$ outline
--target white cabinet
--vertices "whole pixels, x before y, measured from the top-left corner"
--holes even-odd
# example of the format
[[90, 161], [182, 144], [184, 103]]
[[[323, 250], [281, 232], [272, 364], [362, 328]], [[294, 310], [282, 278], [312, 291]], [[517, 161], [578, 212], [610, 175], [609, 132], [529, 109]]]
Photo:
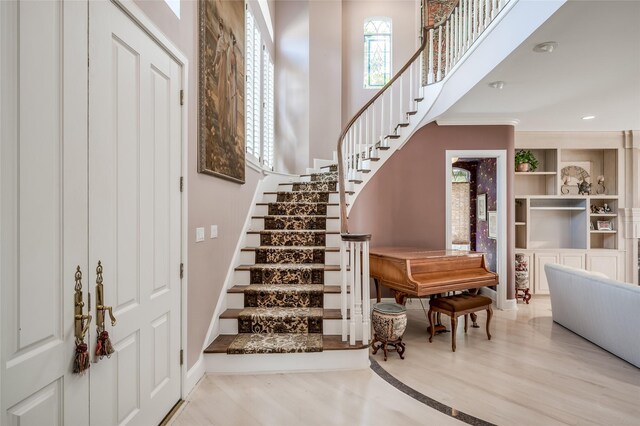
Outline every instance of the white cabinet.
[[624, 281], [624, 267], [623, 263], [624, 259], [624, 253], [616, 252], [589, 252], [586, 258], [588, 270], [602, 273], [613, 279]]
[[581, 269], [585, 269], [585, 264], [586, 260], [585, 256], [585, 252], [573, 252], [569, 253], [560, 253], [560, 264], [567, 266], [576, 268]]
[[537, 253], [534, 255], [535, 261], [535, 278], [534, 293], [539, 294], [549, 294], [549, 289], [547, 279], [544, 269], [544, 265], [548, 263], [559, 263], [559, 254], [554, 252], [548, 253]]

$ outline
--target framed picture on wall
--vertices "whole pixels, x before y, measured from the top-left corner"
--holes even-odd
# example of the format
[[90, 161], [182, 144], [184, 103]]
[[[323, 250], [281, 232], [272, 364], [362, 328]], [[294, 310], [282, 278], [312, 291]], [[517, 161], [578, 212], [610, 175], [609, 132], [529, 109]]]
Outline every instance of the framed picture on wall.
[[478, 194], [477, 199], [477, 220], [480, 221], [486, 221], [487, 219], [487, 198], [486, 200], [487, 194], [485, 193], [483, 194]]
[[497, 237], [497, 212], [495, 211], [489, 211], [488, 214], [488, 237], [492, 239], [496, 239]]

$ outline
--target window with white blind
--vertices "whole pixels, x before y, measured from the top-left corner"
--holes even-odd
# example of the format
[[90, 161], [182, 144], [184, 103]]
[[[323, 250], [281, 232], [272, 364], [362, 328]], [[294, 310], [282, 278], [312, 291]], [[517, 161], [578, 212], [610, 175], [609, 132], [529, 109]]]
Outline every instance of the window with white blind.
[[274, 98], [275, 94], [274, 87], [274, 65], [269, 53], [265, 46], [255, 20], [248, 7], [246, 13], [246, 96], [245, 100], [246, 108], [246, 153], [267, 168], [273, 169], [274, 163]]
[[263, 138], [263, 164], [268, 168], [273, 170], [274, 150], [274, 65], [267, 50], [264, 48], [263, 61], [264, 70], [263, 113], [263, 121], [264, 125]]
[[247, 84], [245, 102], [246, 142], [246, 152], [259, 160], [261, 153], [261, 52], [261, 35], [253, 16], [247, 9], [246, 18], [246, 82]]
[[463, 169], [455, 168], [453, 170], [451, 207], [452, 217], [452, 240], [453, 248], [464, 249], [469, 249], [470, 241], [470, 175], [469, 171]]

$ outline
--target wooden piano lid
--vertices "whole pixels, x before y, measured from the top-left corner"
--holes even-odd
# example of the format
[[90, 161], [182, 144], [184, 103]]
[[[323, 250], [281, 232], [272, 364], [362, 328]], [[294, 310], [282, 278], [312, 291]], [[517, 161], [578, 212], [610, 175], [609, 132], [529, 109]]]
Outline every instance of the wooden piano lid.
[[370, 250], [370, 255], [406, 260], [420, 259], [454, 257], [460, 256], [469, 257], [482, 256], [483, 252], [477, 252], [461, 250], [438, 250], [416, 247], [373, 247]]

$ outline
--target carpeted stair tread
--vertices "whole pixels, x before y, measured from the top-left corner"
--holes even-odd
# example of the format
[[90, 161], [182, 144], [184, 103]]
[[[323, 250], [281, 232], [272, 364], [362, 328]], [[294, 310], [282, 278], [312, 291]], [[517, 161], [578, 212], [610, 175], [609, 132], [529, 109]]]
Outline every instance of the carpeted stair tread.
[[340, 265], [311, 264], [285, 263], [280, 263], [276, 264], [272, 263], [265, 263], [261, 264], [245, 265], [240, 265], [236, 267], [235, 271], [249, 271], [253, 269], [317, 269], [327, 271], [340, 271]]
[[[245, 310], [250, 308], [228, 308], [220, 315], [220, 319], [237, 319], [240, 313]], [[340, 309], [328, 309], [320, 309], [323, 311], [323, 315], [324, 319], [332, 319], [330, 320], [338, 319], [342, 319], [342, 317]], [[348, 312], [347, 319], [350, 319], [350, 312]]]
[[[348, 340], [344, 343], [340, 335], [324, 335], [322, 338], [322, 351], [337, 350], [354, 350], [367, 348], [369, 344], [364, 344], [360, 341], [357, 341], [355, 345], [350, 345]], [[226, 335], [220, 334], [203, 352], [213, 354], [228, 353], [228, 349], [231, 344], [238, 336], [238, 334]], [[269, 336], [264, 334], [260, 334], [257, 336]], [[288, 337], [291, 334], [287, 334]]]
[[252, 216], [252, 219], [276, 218], [290, 219], [301, 218], [314, 218], [335, 219], [339, 219], [339, 216], [316, 215], [309, 215], [298, 214], [294, 215], [268, 215], [256, 216]]
[[322, 333], [323, 327], [323, 309], [314, 307], [307, 308], [295, 307], [275, 307], [271, 308], [255, 307], [246, 307], [238, 313], [238, 333]]
[[257, 333], [240, 333], [235, 337], [226, 350], [227, 354], [243, 354], [296, 353], [319, 352], [323, 351], [323, 338], [322, 334], [316, 333], [292, 334], [293, 333], [275, 333], [271, 334]]
[[302, 233], [328, 234], [340, 234], [340, 231], [313, 230], [281, 230], [277, 229], [275, 230], [251, 230], [246, 232], [249, 234], [281, 234]]
[[315, 246], [302, 246], [298, 247], [292, 246], [294, 247], [286, 246], [259, 246], [255, 247], [245, 247], [240, 250], [243, 251], [254, 251], [258, 249], [272, 249], [276, 250], [280, 249], [285, 250], [293, 248], [305, 249], [314, 250], [323, 250], [327, 252], [339, 252], [341, 248], [337, 247]]
[[263, 217], [264, 230], [287, 230], [291, 231], [300, 230], [327, 230], [327, 218], [323, 215], [290, 215], [286, 216], [282, 215], [269, 215]]
[[244, 303], [246, 307], [252, 307], [271, 308], [282, 307], [293, 308], [297, 307], [306, 308], [322, 308], [324, 304], [324, 299], [323, 294], [324, 286], [319, 284], [253, 284], [248, 286], [244, 291]]
[[308, 287], [321, 286], [324, 294], [331, 294], [340, 293], [340, 285], [313, 284], [295, 284], [277, 283], [275, 284], [239, 284], [232, 287], [227, 290], [227, 293], [232, 294], [241, 294], [245, 292], [250, 286], [270, 286], [274, 285], [289, 286], [298, 285]]
[[324, 249], [309, 248], [297, 246], [281, 246], [274, 248], [259, 248], [255, 250], [254, 260], [256, 264], [324, 264], [326, 259], [326, 254]]

